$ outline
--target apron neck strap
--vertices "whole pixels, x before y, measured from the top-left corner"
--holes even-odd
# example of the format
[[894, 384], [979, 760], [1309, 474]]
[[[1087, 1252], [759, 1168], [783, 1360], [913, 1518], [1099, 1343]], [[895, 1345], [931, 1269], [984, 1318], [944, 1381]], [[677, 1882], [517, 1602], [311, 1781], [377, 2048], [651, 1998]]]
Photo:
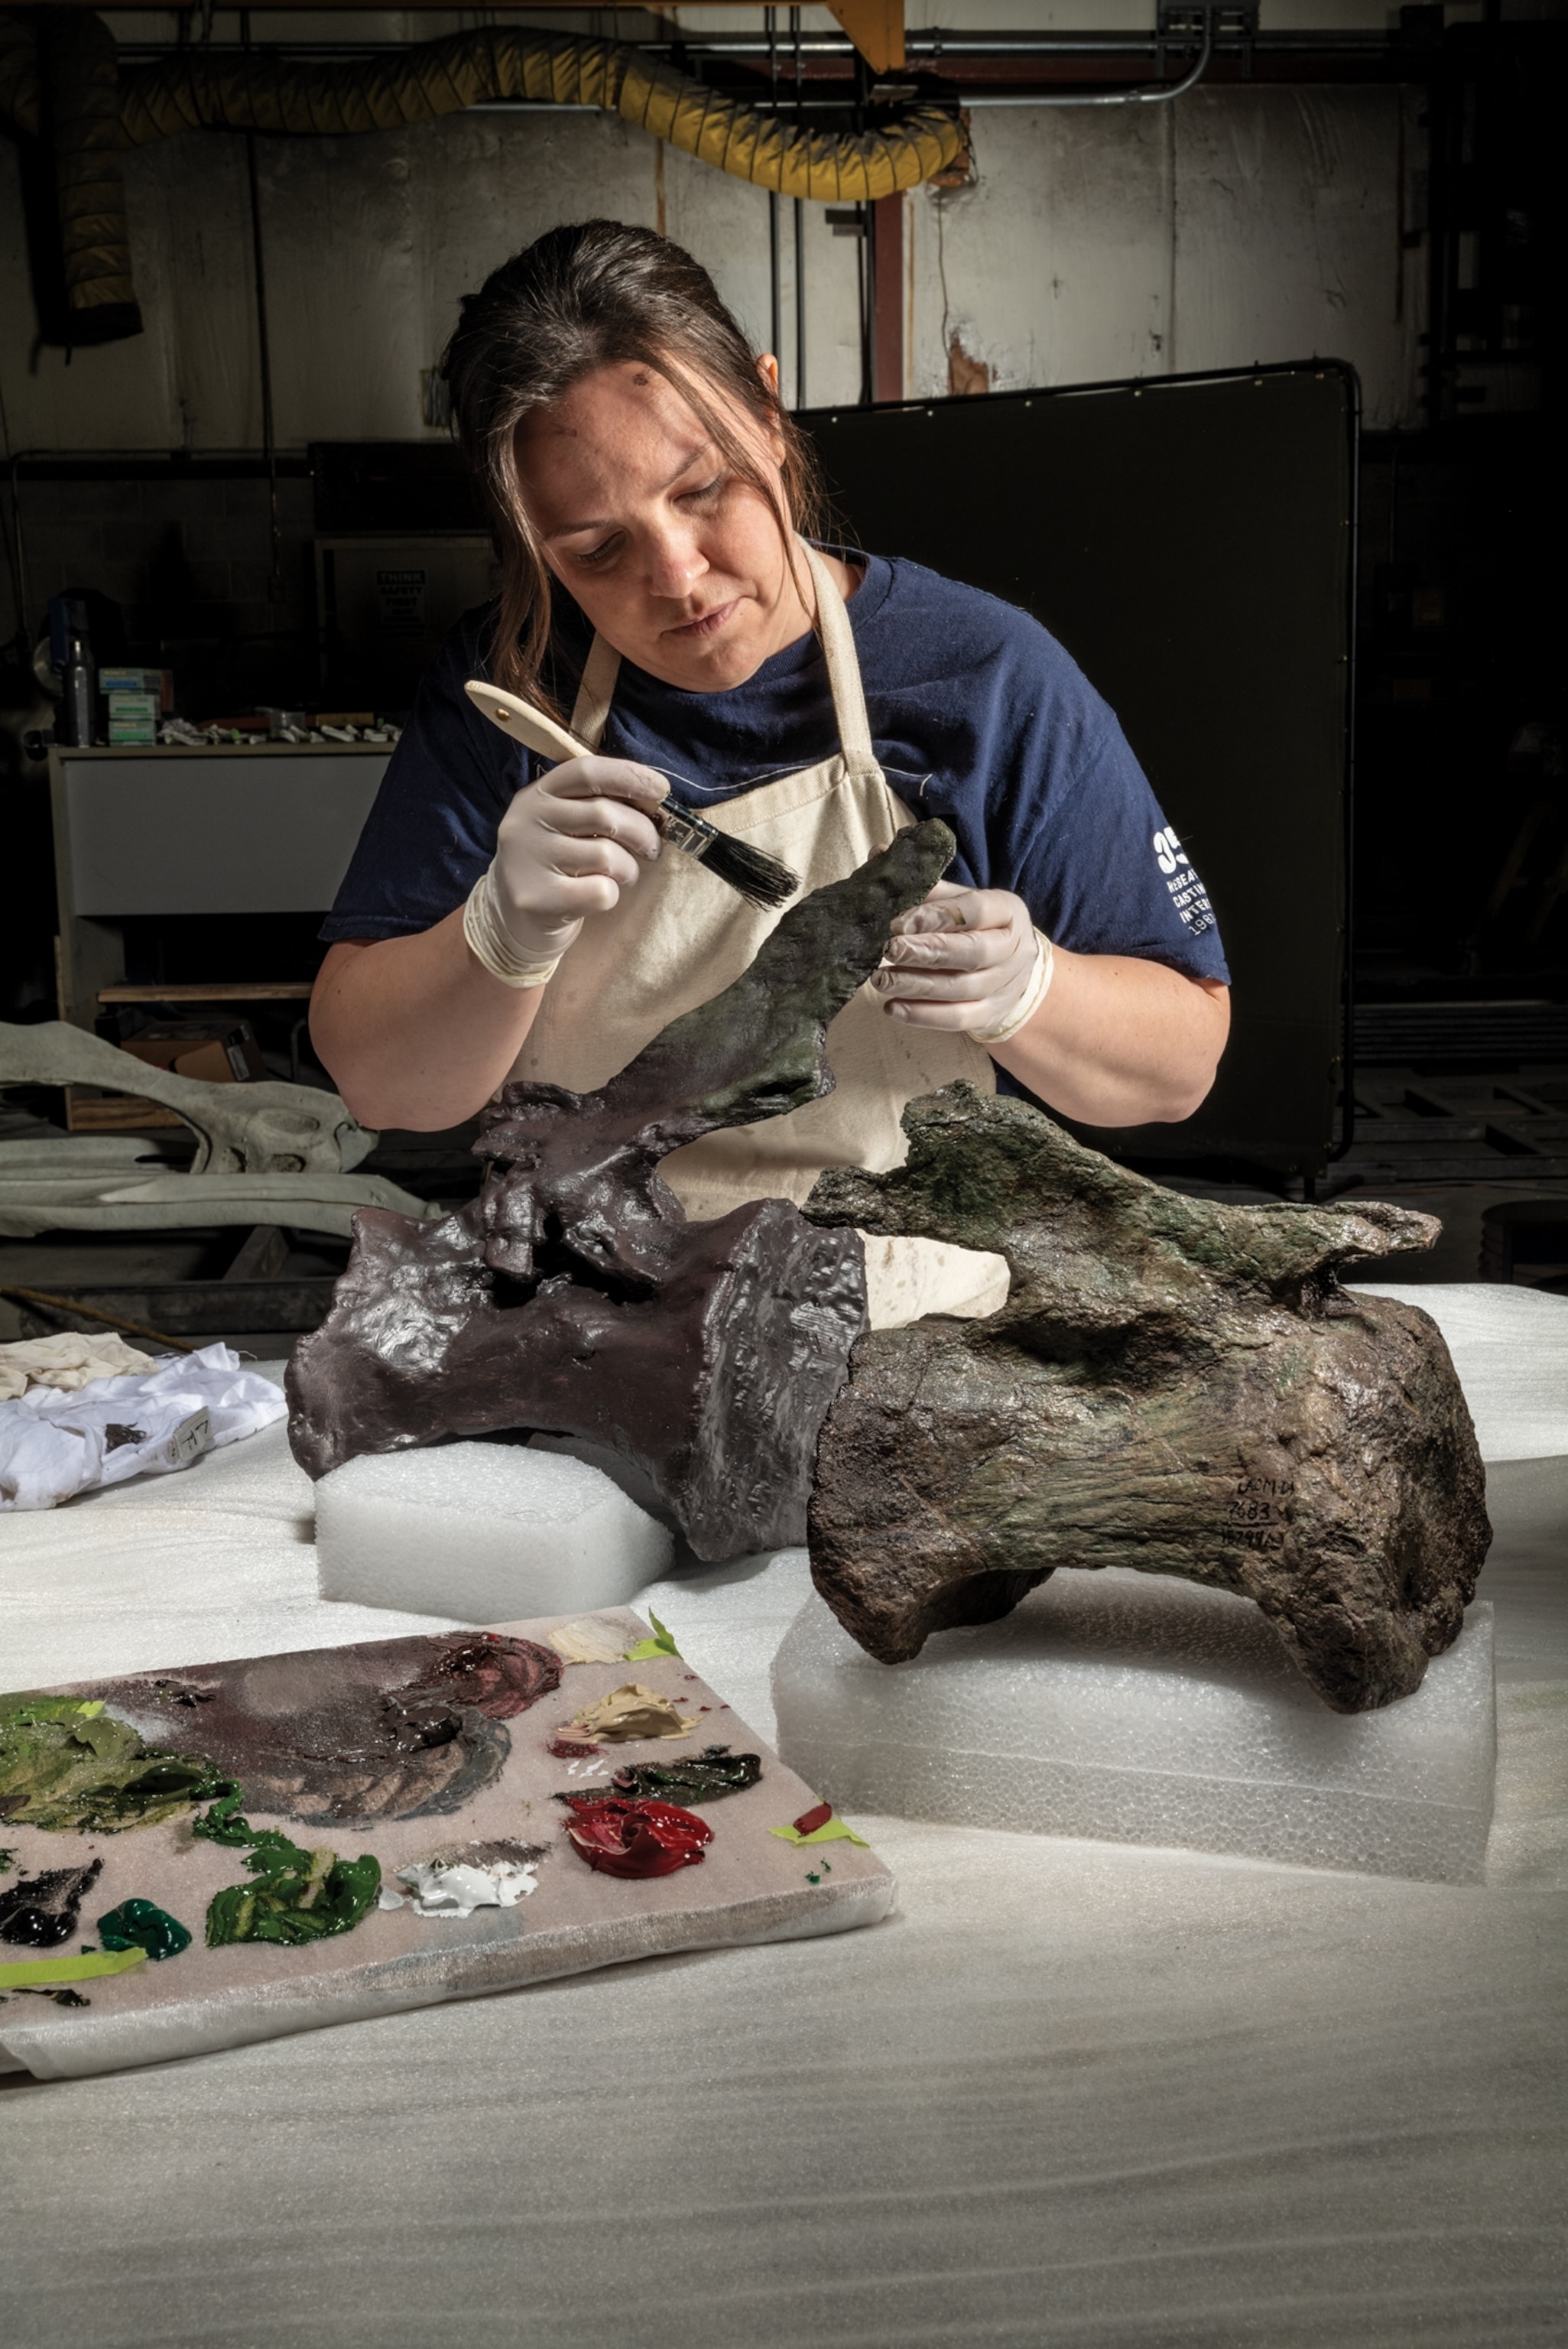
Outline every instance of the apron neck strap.
[[844, 601], [830, 569], [818, 552], [803, 540], [798, 540], [816, 589], [817, 626], [826, 662], [842, 754], [849, 775], [882, 777], [875, 759], [853, 635]]
[[602, 636], [595, 634], [582, 676], [571, 721], [571, 731], [592, 750], [597, 750], [609, 714], [622, 657]]
[[[852, 631], [844, 601], [830, 571], [816, 550], [803, 540], [799, 540], [815, 591], [817, 626], [825, 657], [841, 750], [849, 775], [882, 777], [875, 757]], [[571, 731], [592, 750], [598, 749], [613, 699], [622, 657], [607, 641], [596, 633], [583, 669], [571, 719]]]

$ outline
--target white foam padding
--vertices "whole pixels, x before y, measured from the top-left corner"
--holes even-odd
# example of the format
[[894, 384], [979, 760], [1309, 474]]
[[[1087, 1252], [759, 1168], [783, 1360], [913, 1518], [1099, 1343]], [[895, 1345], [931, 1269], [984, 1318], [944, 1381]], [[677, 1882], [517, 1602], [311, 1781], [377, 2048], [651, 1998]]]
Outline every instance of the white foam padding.
[[315, 1541], [321, 1597], [480, 1623], [623, 1604], [670, 1568], [674, 1537], [596, 1468], [569, 1456], [515, 1445], [459, 1444], [353, 1459], [320, 1480], [315, 1488]]
[[1525, 1287], [1502, 1284], [1357, 1283], [1356, 1288], [1374, 1296], [1387, 1296], [1421, 1309], [1436, 1321], [1449, 1347], [1475, 1427], [1483, 1459], [1489, 1464], [1568, 1454], [1568, 1299]]
[[985, 1827], [1188, 1849], [1431, 1880], [1480, 1881], [1492, 1809], [1496, 1742], [1491, 1606], [1474, 1605], [1455, 1648], [1432, 1661], [1418, 1692], [1383, 1710], [1349, 1717], [1331, 1713], [1304, 1682], [1258, 1609], [1233, 1595], [1125, 1569], [1057, 1573], [1001, 1622], [934, 1634], [917, 1660], [890, 1668], [861, 1651], [815, 1595], [795, 1619], [772, 1668], [780, 1754], [789, 1765], [841, 1809]]

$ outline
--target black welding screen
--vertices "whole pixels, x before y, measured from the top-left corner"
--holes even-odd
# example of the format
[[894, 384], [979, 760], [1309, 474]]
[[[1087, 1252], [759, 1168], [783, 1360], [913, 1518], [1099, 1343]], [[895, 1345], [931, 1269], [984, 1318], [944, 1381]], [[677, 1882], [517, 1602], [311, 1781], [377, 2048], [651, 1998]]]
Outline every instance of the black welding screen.
[[1232, 1040], [1211, 1098], [1189, 1122], [1089, 1137], [1118, 1154], [1147, 1158], [1235, 1157], [1283, 1172], [1319, 1170], [1334, 1141], [1342, 1074], [1347, 920], [1346, 792], [1356, 398], [1349, 370], [1321, 362], [1242, 377], [986, 397], [804, 415], [852, 541], [880, 554], [910, 557], [1026, 608], [1065, 645], [1111, 705], [1214, 903], [1233, 979]]

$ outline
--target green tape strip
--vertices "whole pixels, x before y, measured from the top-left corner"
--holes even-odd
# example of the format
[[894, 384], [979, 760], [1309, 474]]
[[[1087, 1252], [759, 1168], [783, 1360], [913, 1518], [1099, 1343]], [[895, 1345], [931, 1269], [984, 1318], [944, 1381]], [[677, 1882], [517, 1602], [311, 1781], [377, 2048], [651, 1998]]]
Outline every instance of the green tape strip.
[[792, 1826], [775, 1826], [769, 1830], [772, 1835], [799, 1846], [812, 1846], [842, 1839], [859, 1847], [869, 1848], [865, 1839], [854, 1833], [844, 1821], [835, 1816], [810, 1833], [803, 1836]]
[[0, 1990], [10, 1988], [23, 1989], [57, 1982], [68, 1982], [117, 1974], [146, 1962], [147, 1952], [139, 1948], [112, 1951], [101, 1951], [15, 1962], [0, 1962]]
[[673, 1635], [650, 1609], [650, 1619], [655, 1628], [655, 1636], [643, 1640], [626, 1651], [624, 1661], [653, 1661], [664, 1656], [684, 1661]]

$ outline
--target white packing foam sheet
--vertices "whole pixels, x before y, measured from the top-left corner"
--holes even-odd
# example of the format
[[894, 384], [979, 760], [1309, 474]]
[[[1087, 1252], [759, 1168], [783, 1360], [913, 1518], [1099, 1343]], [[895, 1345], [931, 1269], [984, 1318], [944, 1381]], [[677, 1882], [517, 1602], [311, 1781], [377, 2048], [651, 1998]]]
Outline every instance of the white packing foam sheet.
[[[80, 1495], [54, 1510], [8, 1514], [0, 1528], [0, 1683], [9, 1689], [43, 1686], [67, 1671], [109, 1674], [218, 1656], [259, 1655], [459, 1626], [456, 1618], [325, 1602], [319, 1595], [313, 1538], [314, 1486], [291, 1457], [284, 1423], [280, 1420], [253, 1436], [201, 1456], [181, 1470]], [[260, 1373], [281, 1385], [284, 1363], [255, 1364]]]
[[[900, 1914], [868, 1932], [666, 1958], [127, 2074], [0, 2089], [9, 2151], [2, 2331], [20, 2349], [89, 2333], [97, 2349], [209, 2349], [262, 2302], [280, 2340], [332, 2331], [350, 2349], [428, 2349], [432, 2278], [459, 2272], [464, 2313], [511, 2340], [525, 2299], [532, 2331], [663, 2349], [693, 2341], [1130, 2349], [1171, 2342], [1285, 2349], [1470, 2349], [1562, 2333], [1563, 1910], [1568, 1871], [1568, 1611], [1563, 1605], [1568, 1460], [1538, 1458], [1494, 1472], [1488, 1500], [1500, 1539], [1480, 1588], [1496, 1605], [1500, 1702], [1497, 1812], [1482, 1887], [1305, 1869], [1243, 1858], [851, 1815], [901, 1879]], [[309, 1539], [310, 1489], [272, 1430], [179, 1472], [0, 1524], [0, 1683], [20, 1686], [449, 1627], [320, 1599]], [[758, 1704], [734, 1678], [761, 1672], [810, 1588], [799, 1551], [665, 1579], [638, 1607], [668, 1621], [686, 1656], [771, 1744]], [[617, 2212], [614, 2258], [584, 2253], [585, 2206]]]
[[656, 1616], [678, 1630], [683, 1655], [710, 1683], [722, 1689], [730, 1702], [769, 1744], [778, 1745], [771, 1681], [772, 1662], [794, 1619], [813, 1592], [807, 1550], [798, 1547], [759, 1554], [715, 1567], [687, 1568], [641, 1592], [636, 1602], [640, 1612]]
[[816, 1596], [795, 1619], [772, 1668], [779, 1751], [790, 1766], [842, 1808], [985, 1827], [1191, 1849], [1454, 1883], [1480, 1881], [1492, 1810], [1496, 1744], [1491, 1608], [1477, 1604], [1455, 1649], [1432, 1661], [1418, 1692], [1384, 1710], [1348, 1717], [1331, 1713], [1303, 1680], [1258, 1609], [1232, 1594], [1114, 1568], [1092, 1573], [1059, 1570], [1002, 1621], [934, 1634], [914, 1661], [888, 1668], [861, 1651]]
[[1357, 1283], [1356, 1290], [1373, 1296], [1386, 1296], [1421, 1309], [1436, 1321], [1446, 1340], [1476, 1427], [1483, 1458], [1488, 1464], [1568, 1454], [1568, 1299], [1529, 1288], [1499, 1284]]
[[578, 1459], [522, 1445], [470, 1442], [352, 1459], [316, 1483], [315, 1542], [321, 1595], [325, 1599], [458, 1618], [473, 1624], [620, 1604], [668, 1570], [674, 1537], [598, 1469]]

